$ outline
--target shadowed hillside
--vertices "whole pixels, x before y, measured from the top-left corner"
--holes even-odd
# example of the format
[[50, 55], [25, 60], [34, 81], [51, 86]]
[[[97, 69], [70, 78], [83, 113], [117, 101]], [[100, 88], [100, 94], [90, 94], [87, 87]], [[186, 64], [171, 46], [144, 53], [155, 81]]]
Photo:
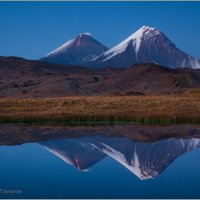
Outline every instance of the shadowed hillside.
[[136, 65], [132, 67], [124, 69], [119, 69], [107, 68], [100, 70], [90, 68], [75, 66], [68, 66], [52, 64], [49, 64], [45, 62], [31, 61], [15, 57], [0, 57], [0, 98], [9, 97], [14, 97], [18, 98], [25, 97], [57, 97], [83, 95], [135, 95], [150, 94], [173, 93], [177, 93], [193, 89], [200, 87], [200, 70], [189, 69], [185, 68], [171, 69], [154, 64], [148, 64]]

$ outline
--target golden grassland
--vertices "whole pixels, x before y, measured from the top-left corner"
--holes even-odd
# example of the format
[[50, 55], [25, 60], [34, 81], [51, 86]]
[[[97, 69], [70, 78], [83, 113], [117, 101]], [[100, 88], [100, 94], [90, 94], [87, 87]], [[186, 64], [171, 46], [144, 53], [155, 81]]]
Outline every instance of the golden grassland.
[[200, 97], [199, 93], [190, 93], [182, 95], [136, 96], [82, 96], [58, 98], [41, 98], [35, 99], [36, 98], [17, 99], [0, 99], [0, 123], [39, 123], [41, 122], [54, 123], [62, 122], [67, 123], [92, 122], [90, 123], [101, 122], [129, 122], [152, 123], [200, 123]]

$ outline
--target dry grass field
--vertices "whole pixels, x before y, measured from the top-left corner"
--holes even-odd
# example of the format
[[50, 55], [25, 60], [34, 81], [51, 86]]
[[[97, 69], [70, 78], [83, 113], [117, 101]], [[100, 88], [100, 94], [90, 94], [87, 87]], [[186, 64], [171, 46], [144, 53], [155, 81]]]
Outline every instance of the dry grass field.
[[38, 123], [43, 122], [52, 123], [65, 122], [63, 123], [96, 122], [129, 122], [152, 123], [200, 123], [200, 94], [195, 92], [191, 92], [186, 94], [178, 95], [140, 96], [89, 96], [57, 98], [47, 98], [33, 99], [29, 98], [25, 99], [0, 99], [0, 123]]

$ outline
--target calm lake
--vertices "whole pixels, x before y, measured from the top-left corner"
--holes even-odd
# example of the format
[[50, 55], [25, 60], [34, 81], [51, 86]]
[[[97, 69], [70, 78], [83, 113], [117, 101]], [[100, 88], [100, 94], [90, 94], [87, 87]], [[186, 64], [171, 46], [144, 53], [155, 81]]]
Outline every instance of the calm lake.
[[63, 126], [37, 125], [33, 126], [15, 125], [0, 125], [0, 156], [1, 160], [0, 171], [0, 198], [16, 198], [20, 199], [25, 198], [200, 198], [200, 126], [185, 125], [165, 126], [156, 126], [124, 124], [126, 125], [68, 126]]

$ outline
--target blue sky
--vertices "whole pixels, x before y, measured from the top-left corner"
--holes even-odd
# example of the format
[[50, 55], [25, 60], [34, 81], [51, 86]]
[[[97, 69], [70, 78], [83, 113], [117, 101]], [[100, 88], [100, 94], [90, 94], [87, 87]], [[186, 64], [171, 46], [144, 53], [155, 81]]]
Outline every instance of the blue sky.
[[9, 56], [13, 55], [23, 57], [29, 59], [36, 59], [40, 58], [49, 52], [80, 33], [84, 32], [88, 32], [92, 33], [93, 37], [108, 47], [112, 47], [144, 25], [155, 27], [163, 32], [175, 43], [177, 47], [189, 54], [200, 58], [200, 2], [0, 2], [0, 55]]

